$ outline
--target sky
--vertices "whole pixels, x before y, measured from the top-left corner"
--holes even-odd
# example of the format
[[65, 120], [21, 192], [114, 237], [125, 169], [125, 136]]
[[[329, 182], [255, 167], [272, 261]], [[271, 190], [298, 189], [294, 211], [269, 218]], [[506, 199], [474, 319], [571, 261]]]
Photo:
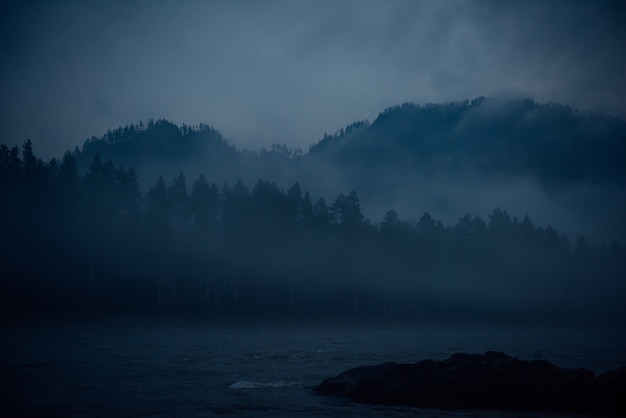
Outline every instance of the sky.
[[626, 8], [621, 1], [553, 0], [446, 0], [372, 1], [368, 0], [166, 1], [59, 1], [3, 1], [0, 12], [0, 122], [3, 129], [0, 144], [19, 145], [31, 138], [36, 154], [45, 158], [59, 157], [91, 136], [100, 136], [110, 129], [152, 118], [165, 118], [179, 124], [211, 124], [236, 146], [253, 149], [278, 143], [306, 149], [324, 135], [360, 119], [372, 120], [386, 107], [407, 102], [422, 103], [461, 100], [479, 96], [530, 97], [541, 102], [555, 101], [626, 118]]

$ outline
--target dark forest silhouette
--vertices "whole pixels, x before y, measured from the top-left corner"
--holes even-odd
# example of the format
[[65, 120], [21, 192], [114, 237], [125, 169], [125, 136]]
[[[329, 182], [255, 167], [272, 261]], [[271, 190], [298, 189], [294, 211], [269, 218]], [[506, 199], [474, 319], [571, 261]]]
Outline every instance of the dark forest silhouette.
[[[320, 176], [318, 168], [322, 163], [324, 168], [339, 167], [332, 175], [342, 174], [353, 189], [364, 183], [363, 192], [376, 194], [398, 180], [398, 176], [388, 176], [390, 161], [400, 166], [405, 172], [414, 175], [443, 170], [448, 173], [463, 172], [469, 168], [478, 173], [502, 176], [521, 175], [533, 177], [551, 192], [577, 183], [626, 185], [626, 141], [626, 121], [553, 103], [539, 104], [530, 99], [501, 101], [481, 97], [470, 101], [420, 105], [408, 103], [387, 108], [372, 122], [365, 120], [350, 124], [332, 135], [326, 134], [305, 153], [282, 144], [275, 144], [258, 152], [238, 149], [227, 141], [218, 130], [206, 124], [178, 126], [166, 120], [151, 120], [110, 130], [101, 137], [93, 137], [85, 141], [81, 149], [76, 148], [73, 153], [81, 171], [86, 171], [96, 154], [141, 172], [144, 165], [159, 166], [161, 174], [171, 177], [179, 174], [181, 164], [209, 177], [234, 182], [240, 177], [250, 183], [260, 178], [278, 182], [286, 172], [296, 178]], [[307, 172], [306, 165], [311, 164], [313, 173]], [[189, 162], [199, 163], [199, 169]]]
[[531, 100], [504, 100], [479, 98], [471, 101], [421, 105], [407, 104], [391, 107], [380, 113], [373, 122], [361, 121], [350, 124], [332, 135], [327, 134], [306, 152], [278, 144], [256, 151], [236, 148], [214, 128], [204, 124], [180, 127], [165, 120], [151, 120], [113, 129], [99, 137], [93, 137], [72, 152], [83, 176], [98, 153], [103, 161], [112, 160], [115, 164], [134, 168], [139, 178], [141, 190], [147, 190], [161, 175], [170, 180], [183, 171], [190, 182], [201, 175], [218, 185], [233, 184], [240, 178], [250, 188], [260, 178], [287, 189], [296, 181], [313, 196], [332, 197], [351, 190], [357, 191], [364, 212], [372, 219], [382, 219], [386, 210], [392, 208], [407, 217], [418, 217], [417, 210], [427, 211], [452, 224], [467, 211], [485, 217], [495, 207], [503, 207], [522, 215], [529, 214], [539, 225], [551, 224], [569, 236], [585, 234], [595, 243], [626, 239], [626, 194], [622, 193], [626, 182], [626, 121], [557, 104], [539, 104]]
[[[190, 182], [183, 173], [169, 180], [161, 177], [143, 193], [134, 169], [118, 166], [96, 153], [82, 177], [75, 154], [67, 152], [60, 162], [53, 159], [47, 163], [36, 157], [29, 140], [21, 149], [0, 146], [0, 204], [3, 313], [8, 314], [183, 314], [213, 317], [265, 316], [394, 318], [501, 321], [620, 321], [624, 313], [622, 300], [626, 267], [626, 250], [619, 244], [591, 246], [583, 235], [573, 243], [552, 227], [537, 227], [528, 217], [518, 218], [497, 207], [486, 220], [466, 214], [453, 225], [445, 225], [425, 212], [414, 221], [403, 220], [391, 209], [378, 224], [364, 218], [356, 191], [341, 193], [331, 200], [312, 196], [297, 183], [286, 189], [261, 179], [248, 186], [242, 181], [217, 185], [202, 175]], [[187, 135], [194, 136], [194, 129], [183, 128]]]
[[409, 103], [388, 108], [379, 114], [374, 122], [361, 121], [351, 124], [332, 135], [327, 134], [310, 150], [312, 155], [326, 155], [354, 169], [382, 165], [391, 157], [395, 161], [408, 161], [416, 169], [432, 168], [431, 164], [443, 165], [442, 157], [448, 160], [445, 170], [460, 170], [471, 164], [478, 171], [502, 174], [529, 174], [535, 176], [548, 188], [585, 181], [595, 183], [606, 182], [626, 184], [626, 170], [623, 165], [626, 152], [626, 122], [620, 119], [578, 110], [558, 103], [540, 104], [530, 99], [501, 101], [481, 97], [470, 101], [420, 105]]

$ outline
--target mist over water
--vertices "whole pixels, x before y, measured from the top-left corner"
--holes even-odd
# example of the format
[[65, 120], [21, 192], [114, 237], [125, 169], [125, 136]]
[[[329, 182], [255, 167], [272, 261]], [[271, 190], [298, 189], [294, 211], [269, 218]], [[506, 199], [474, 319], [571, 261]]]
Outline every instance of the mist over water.
[[[0, 145], [2, 304], [0, 308], [5, 327], [2, 368], [13, 387], [2, 396], [17, 413], [72, 416], [233, 414], [237, 416], [367, 416], [417, 414], [428, 416], [482, 416], [480, 412], [417, 410], [401, 407], [364, 406], [313, 396], [311, 388], [326, 378], [357, 365], [445, 358], [458, 351], [478, 353], [496, 349], [524, 359], [547, 359], [562, 367], [588, 367], [599, 373], [622, 366], [626, 355], [624, 343], [626, 249], [616, 238], [624, 236], [624, 135], [626, 121], [523, 99], [501, 102], [481, 98], [457, 103], [395, 106], [384, 111], [372, 122], [360, 121], [327, 136], [305, 153], [280, 144], [259, 152], [236, 149], [209, 125], [179, 126], [164, 120], [128, 125], [87, 140], [81, 150], [65, 153], [61, 160], [42, 161], [29, 140], [20, 148]], [[547, 416], [535, 413], [492, 412], [492, 417]]]
[[235, 416], [403, 416], [416, 414], [427, 417], [457, 416], [522, 417], [565, 417], [565, 415], [530, 412], [444, 411], [403, 407], [367, 406], [314, 395], [310, 389], [325, 378], [352, 367], [390, 361], [410, 363], [425, 359], [443, 360], [455, 352], [481, 353], [488, 350], [500, 350], [523, 359], [548, 359], [560, 367], [587, 367], [598, 373], [623, 365], [626, 345], [623, 335], [604, 330], [580, 330], [547, 328], [439, 327], [418, 326], [395, 322], [360, 323], [356, 322], [269, 322], [139, 321], [118, 320], [114, 321], [71, 321], [5, 326], [2, 350], [2, 382], [5, 388], [0, 399], [17, 413], [72, 416], [104, 416], [114, 414], [169, 416], [202, 416], [220, 414]]
[[0, 3], [0, 274], [0, 416], [312, 416], [541, 417], [549, 415], [529, 412], [444, 411], [365, 405], [314, 396], [310, 387], [355, 365], [447, 358], [453, 352], [499, 350], [524, 359], [546, 359], [564, 367], [589, 367], [597, 373], [624, 366], [626, 319], [626, 55], [626, 8], [622, 1], [501, 0], [373, 1], [268, 1], [108, 2], [43, 2], [5, 1]]

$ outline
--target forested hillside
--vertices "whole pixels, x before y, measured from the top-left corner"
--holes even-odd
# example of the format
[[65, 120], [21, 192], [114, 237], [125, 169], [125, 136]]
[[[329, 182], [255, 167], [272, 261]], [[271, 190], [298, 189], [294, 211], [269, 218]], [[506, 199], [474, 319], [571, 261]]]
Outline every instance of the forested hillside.
[[363, 121], [352, 124], [332, 135], [327, 135], [307, 153], [308, 166], [325, 168], [319, 176], [329, 190], [337, 183], [343, 188], [357, 190], [370, 215], [382, 216], [386, 208], [393, 207], [401, 214], [411, 214], [418, 208], [436, 213], [448, 222], [453, 222], [468, 211], [486, 216], [493, 207], [508, 207], [520, 214], [528, 214], [540, 224], [552, 224], [571, 235], [584, 233], [596, 241], [625, 240], [626, 233], [626, 121], [594, 113], [584, 112], [559, 104], [539, 104], [531, 100], [504, 100], [478, 98], [472, 101], [419, 105], [409, 103], [385, 109], [372, 123]]
[[311, 149], [311, 154], [331, 158], [345, 166], [358, 170], [380, 166], [383, 171], [390, 160], [406, 164], [404, 168], [416, 173], [429, 170], [462, 172], [468, 170], [487, 175], [509, 176], [524, 175], [535, 177], [543, 186], [552, 190], [583, 182], [626, 185], [626, 167], [624, 163], [626, 152], [626, 121], [578, 110], [559, 104], [539, 104], [529, 99], [502, 101], [479, 98], [471, 101], [421, 105], [407, 103], [386, 109], [370, 124], [365, 121], [350, 125], [333, 136], [328, 135]]
[[[352, 189], [359, 194], [364, 214], [374, 219], [381, 219], [389, 208], [393, 208], [404, 217], [415, 218], [419, 212], [427, 211], [437, 215], [446, 223], [453, 223], [468, 211], [486, 218], [494, 207], [505, 207], [521, 216], [528, 214], [540, 225], [552, 224], [572, 238], [582, 233], [597, 243], [626, 239], [626, 132], [626, 121], [579, 110], [558, 104], [540, 104], [530, 100], [478, 99], [470, 101], [423, 105], [405, 104], [385, 109], [373, 122], [361, 121], [350, 124], [331, 135], [326, 135], [306, 152], [275, 143], [270, 149], [250, 150], [236, 148], [215, 129], [207, 125], [179, 126], [165, 120], [149, 121], [112, 130], [100, 137], [92, 137], [73, 153], [78, 162], [80, 173], [84, 175], [96, 154], [104, 161], [110, 159], [117, 164], [136, 169], [142, 189], [147, 189], [161, 175], [170, 180], [183, 171], [192, 180], [202, 175], [219, 185], [225, 182], [232, 184], [240, 179], [249, 186], [261, 178], [286, 188], [296, 182], [313, 195], [334, 196]], [[276, 138], [277, 142], [290, 142], [290, 138]]]
[[[425, 320], [542, 323], [621, 322], [624, 317], [626, 250], [618, 242], [592, 245], [583, 235], [572, 241], [551, 226], [536, 226], [529, 217], [512, 217], [515, 208], [494, 208], [486, 219], [468, 214], [449, 224], [428, 213], [415, 211], [412, 218], [402, 219], [390, 208], [382, 218], [370, 222], [362, 213], [358, 192], [347, 190], [333, 196], [312, 195], [296, 182], [284, 188], [271, 181], [216, 183], [207, 175], [188, 179], [183, 172], [170, 179], [160, 177], [143, 191], [136, 171], [95, 154], [84, 173], [79, 172], [77, 157], [68, 152], [61, 161], [44, 162], [36, 156], [29, 141], [21, 149], [0, 146], [0, 216], [3, 313], [8, 315], [93, 314], [126, 314], [141, 315], [182, 314], [203, 317], [344, 317]], [[93, 145], [88, 143], [79, 158]]]

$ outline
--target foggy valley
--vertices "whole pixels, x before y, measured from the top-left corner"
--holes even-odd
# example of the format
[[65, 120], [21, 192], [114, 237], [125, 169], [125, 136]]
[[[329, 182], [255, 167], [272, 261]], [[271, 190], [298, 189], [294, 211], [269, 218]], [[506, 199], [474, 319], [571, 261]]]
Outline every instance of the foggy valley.
[[[547, 321], [581, 322], [599, 320], [621, 325], [624, 266], [623, 228], [625, 167], [625, 121], [581, 112], [556, 104], [541, 105], [529, 100], [494, 103], [482, 98], [467, 102], [419, 106], [408, 104], [384, 110], [372, 124], [361, 121], [324, 138], [303, 154], [281, 145], [257, 153], [236, 149], [210, 126], [180, 127], [161, 119], [120, 128], [86, 141], [82, 149], [46, 163], [36, 156], [29, 141], [20, 150], [2, 145], [3, 208], [5, 313], [37, 314], [191, 314], [209, 316], [397, 317], [416, 320]], [[574, 228], [598, 231], [591, 241]], [[370, 220], [363, 213], [383, 213], [382, 218]], [[569, 229], [561, 232], [550, 225], [561, 223]], [[401, 212], [410, 215], [400, 217], [393, 204], [401, 203]]]
[[[320, 140], [305, 153], [278, 144], [256, 153], [230, 145], [215, 128], [205, 125], [180, 127], [165, 120], [139, 122], [87, 140], [82, 148], [46, 162], [37, 157], [29, 140], [20, 148], [0, 145], [3, 294], [2, 314], [5, 321], [94, 320], [171, 320], [283, 324], [295, 321], [309, 324], [402, 323], [420, 327], [469, 327], [513, 329], [625, 329], [626, 250], [617, 238], [624, 237], [624, 121], [553, 104], [546, 105], [524, 100], [492, 103], [482, 98], [458, 103], [396, 106], [383, 111], [373, 123], [358, 122]], [[363, 213], [381, 213], [384, 204], [388, 205], [381, 218], [371, 220]], [[596, 230], [592, 240], [574, 230]], [[413, 217], [400, 217], [393, 204]], [[547, 220], [568, 228], [560, 232]], [[452, 223], [439, 218], [458, 216]]]
[[214, 1], [198, 2], [8, 2], [0, 6], [2, 111], [0, 115], [0, 376], [0, 416], [331, 416], [520, 417], [623, 416], [626, 349], [626, 72], [624, 8], [620, 2], [446, 0], [436, 1]]

